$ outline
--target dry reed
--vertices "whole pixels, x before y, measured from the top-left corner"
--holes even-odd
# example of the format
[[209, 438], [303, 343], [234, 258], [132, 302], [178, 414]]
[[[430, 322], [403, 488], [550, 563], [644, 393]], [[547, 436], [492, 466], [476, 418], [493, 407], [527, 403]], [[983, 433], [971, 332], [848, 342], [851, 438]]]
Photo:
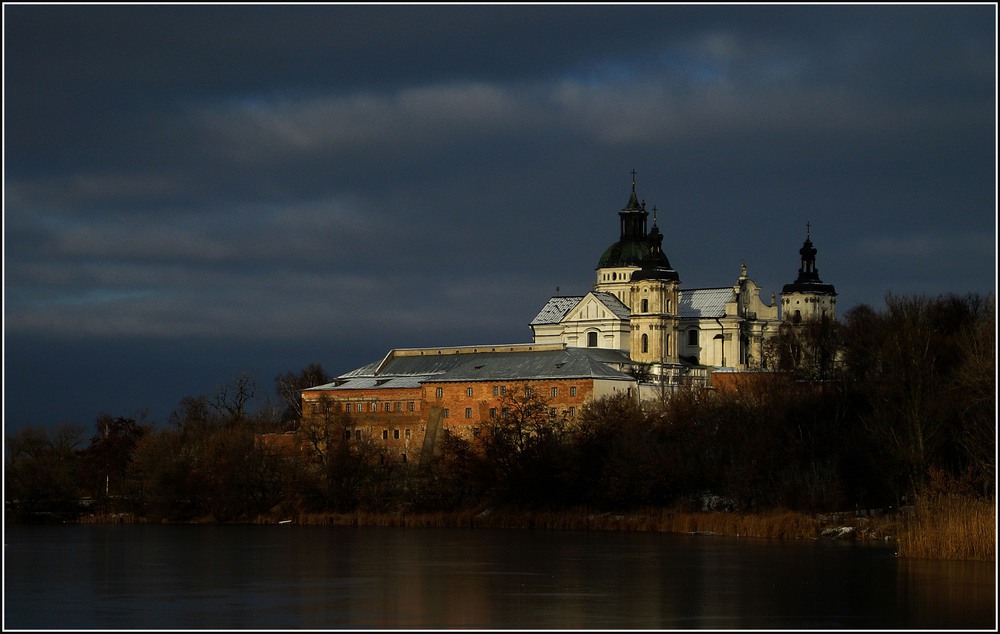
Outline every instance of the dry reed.
[[[986, 501], [955, 495], [937, 495], [921, 498], [913, 509], [860, 518], [852, 513], [815, 515], [785, 510], [746, 513], [685, 511], [680, 509], [653, 509], [629, 513], [594, 512], [586, 509], [562, 511], [527, 511], [515, 509], [485, 508], [433, 513], [381, 513], [360, 511], [345, 513], [296, 513], [284, 517], [264, 516], [255, 518], [254, 524], [292, 523], [302, 525], [406, 527], [485, 528], [667, 532], [787, 540], [830, 538], [863, 541], [897, 541], [898, 557], [995, 561], [996, 533], [995, 499]], [[142, 523], [144, 519], [129, 515], [95, 515], [76, 520], [81, 523]]]
[[996, 514], [995, 499], [984, 500], [955, 495], [936, 495], [920, 498], [912, 511], [902, 524], [898, 537], [898, 553], [899, 557], [962, 560], [995, 561], [996, 537]]

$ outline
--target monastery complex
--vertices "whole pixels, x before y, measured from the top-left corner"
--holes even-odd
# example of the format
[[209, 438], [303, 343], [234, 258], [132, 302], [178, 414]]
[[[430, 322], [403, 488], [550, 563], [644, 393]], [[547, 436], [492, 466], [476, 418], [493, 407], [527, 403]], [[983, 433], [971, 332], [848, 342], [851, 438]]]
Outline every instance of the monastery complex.
[[531, 322], [532, 343], [390, 350], [383, 359], [339, 376], [332, 382], [301, 391], [303, 417], [329, 416], [331, 412], [348, 413], [344, 440], [381, 439], [401, 461], [427, 460], [444, 430], [473, 437], [485, 421], [506, 415], [514, 394], [541, 398], [552, 416], [574, 417], [584, 404], [609, 394], [624, 393], [640, 399], [658, 397], [686, 384], [710, 388], [722, 373], [767, 370], [764, 343], [779, 333], [779, 326], [823, 318], [836, 319], [835, 286], [821, 282], [816, 264], [816, 251], [808, 233], [800, 250], [801, 262], [795, 281], [784, 285], [779, 299], [761, 300], [759, 286], [748, 277], [745, 264], [735, 284], [718, 288], [682, 289], [680, 273], [673, 269], [662, 247], [663, 237], [654, 218], [650, 228], [646, 205], [637, 198], [633, 171], [631, 196], [619, 215], [620, 237], [599, 256], [593, 290], [582, 296], [551, 296]]

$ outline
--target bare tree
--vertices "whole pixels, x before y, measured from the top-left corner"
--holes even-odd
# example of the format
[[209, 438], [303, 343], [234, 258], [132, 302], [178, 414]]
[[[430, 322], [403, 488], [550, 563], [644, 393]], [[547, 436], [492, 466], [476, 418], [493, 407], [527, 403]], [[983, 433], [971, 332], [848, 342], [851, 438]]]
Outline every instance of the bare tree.
[[5, 497], [12, 511], [28, 515], [37, 513], [73, 514], [77, 509], [76, 501], [80, 494], [77, 487], [78, 448], [82, 441], [84, 432], [83, 427], [66, 423], [53, 430], [40, 427], [28, 427], [6, 439], [5, 475]]
[[248, 373], [244, 372], [232, 381], [219, 387], [210, 402], [213, 408], [231, 424], [245, 421], [247, 414], [247, 407], [256, 395], [256, 384], [254, 380]]
[[331, 379], [319, 363], [313, 363], [297, 373], [291, 372], [276, 376], [275, 380], [277, 392], [285, 407], [281, 422], [298, 421], [303, 417], [301, 401], [301, 390], [331, 382]]

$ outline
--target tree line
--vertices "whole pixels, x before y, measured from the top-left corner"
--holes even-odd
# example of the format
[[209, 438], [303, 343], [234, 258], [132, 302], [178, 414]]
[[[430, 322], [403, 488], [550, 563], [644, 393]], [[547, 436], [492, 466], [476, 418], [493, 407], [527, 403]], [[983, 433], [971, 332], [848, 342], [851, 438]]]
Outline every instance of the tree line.
[[[659, 506], [705, 507], [706, 501], [732, 509], [846, 510], [902, 505], [931, 490], [991, 500], [995, 494], [995, 306], [992, 297], [948, 295], [935, 298], [887, 295], [883, 311], [860, 304], [841, 318], [787, 326], [767, 344], [761, 363], [773, 371], [747, 374], [737, 389], [681, 389], [664, 398], [640, 403], [622, 394], [590, 402], [573, 419], [552, 411], [540, 390], [507, 389], [502, 406], [507, 415], [482, 422], [475, 436], [444, 433], [433, 458], [416, 465], [392, 460], [377, 438], [343, 441], [351, 416], [337, 409], [303, 419], [298, 390], [332, 380], [318, 363], [274, 378], [278, 399], [259, 399], [256, 381], [244, 374], [207, 396], [183, 398], [163, 428], [102, 413], [88, 442], [81, 426], [29, 427], [8, 438], [5, 465], [7, 515], [12, 519], [70, 517], [87, 512], [135, 514], [153, 521], [250, 520], [254, 517], [362, 510], [377, 512], [433, 512], [465, 509], [486, 504], [550, 510], [584, 507], [610, 511]], [[275, 441], [272, 432], [298, 430], [294, 446]]]

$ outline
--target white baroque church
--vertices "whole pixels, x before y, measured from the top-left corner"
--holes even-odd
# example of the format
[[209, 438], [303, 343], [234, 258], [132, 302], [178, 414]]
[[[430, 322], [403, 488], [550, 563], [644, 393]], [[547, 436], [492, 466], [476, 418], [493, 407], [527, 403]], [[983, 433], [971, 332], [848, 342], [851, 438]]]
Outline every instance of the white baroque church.
[[796, 280], [783, 286], [779, 304], [772, 292], [769, 303], [760, 298], [761, 287], [747, 275], [745, 262], [734, 285], [715, 288], [681, 289], [681, 279], [662, 249], [663, 236], [656, 225], [655, 210], [652, 228], [647, 229], [648, 211], [636, 195], [634, 170], [631, 197], [620, 213], [620, 238], [605, 250], [597, 263], [594, 290], [582, 296], [556, 296], [549, 299], [530, 324], [536, 344], [562, 344], [568, 347], [607, 349], [625, 353], [635, 365], [647, 369], [650, 379], [667, 384], [706, 380], [712, 372], [766, 369], [764, 342], [777, 335], [782, 324], [795, 324], [811, 319], [836, 319], [836, 292], [833, 285], [821, 282], [816, 265], [816, 252], [808, 232], [800, 252], [801, 263]]
[[543, 395], [552, 416], [560, 412], [570, 420], [588, 403], [611, 394], [626, 394], [640, 400], [662, 397], [680, 385], [715, 386], [715, 380], [736, 376], [733, 372], [764, 369], [764, 342], [797, 323], [814, 318], [835, 318], [835, 287], [821, 282], [815, 264], [816, 251], [807, 233], [797, 279], [783, 287], [780, 304], [772, 294], [769, 304], [760, 299], [760, 289], [743, 267], [734, 285], [716, 288], [681, 289], [681, 279], [662, 250], [663, 237], [656, 225], [655, 210], [652, 227], [647, 229], [647, 211], [636, 195], [633, 170], [632, 193], [627, 205], [620, 211], [620, 238], [599, 257], [593, 291], [583, 296], [552, 296], [531, 322], [534, 342], [522, 344], [393, 349], [380, 359], [340, 375], [332, 382], [301, 390], [303, 419], [322, 419], [334, 410], [350, 413], [344, 439], [348, 444], [369, 438], [382, 443], [398, 460], [423, 462], [433, 456], [444, 431], [475, 437], [481, 424], [504, 414], [507, 394]]

